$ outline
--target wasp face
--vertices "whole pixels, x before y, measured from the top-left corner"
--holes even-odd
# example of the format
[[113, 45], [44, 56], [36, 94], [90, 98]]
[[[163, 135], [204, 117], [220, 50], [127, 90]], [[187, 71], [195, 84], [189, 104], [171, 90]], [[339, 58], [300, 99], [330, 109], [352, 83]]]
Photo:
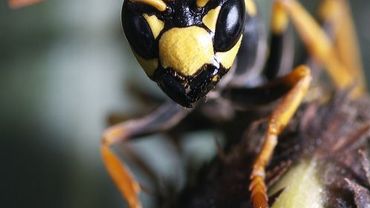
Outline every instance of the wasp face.
[[124, 31], [137, 59], [149, 77], [158, 84], [165, 93], [176, 102], [186, 107], [192, 107], [194, 103], [207, 94], [218, 82], [225, 73], [231, 68], [241, 43], [245, 14], [245, 5], [243, 0], [173, 0], [166, 2], [159, 0], [140, 0], [132, 1], [126, 0], [123, 6], [122, 19]]

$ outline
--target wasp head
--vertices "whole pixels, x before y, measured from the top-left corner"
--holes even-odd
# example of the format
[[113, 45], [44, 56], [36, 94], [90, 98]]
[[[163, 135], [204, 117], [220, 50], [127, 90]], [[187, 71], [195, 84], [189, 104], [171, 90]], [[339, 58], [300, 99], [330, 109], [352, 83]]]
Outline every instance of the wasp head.
[[123, 6], [122, 19], [124, 31], [137, 59], [148, 76], [159, 85], [166, 94], [176, 102], [185, 107], [191, 107], [201, 98], [214, 88], [218, 82], [232, 66], [241, 43], [245, 16], [245, 4], [243, 0], [173, 0], [165, 2], [161, 0], [126, 0]]

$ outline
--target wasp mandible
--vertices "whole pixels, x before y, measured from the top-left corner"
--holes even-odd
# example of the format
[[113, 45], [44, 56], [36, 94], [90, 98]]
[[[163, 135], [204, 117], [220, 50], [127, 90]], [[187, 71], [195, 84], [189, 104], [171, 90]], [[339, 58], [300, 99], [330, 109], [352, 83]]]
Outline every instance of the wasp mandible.
[[241, 108], [253, 104], [262, 105], [280, 99], [269, 117], [267, 129], [263, 138], [263, 145], [254, 163], [250, 182], [251, 200], [255, 208], [269, 208], [265, 178], [265, 169], [273, 154], [278, 138], [306, 96], [312, 77], [309, 65], [301, 65], [292, 70], [293, 54], [290, 49], [292, 39], [288, 35], [288, 24], [292, 22], [310, 57], [317, 61], [332, 79], [333, 86], [340, 89], [355, 85], [353, 95], [359, 95], [365, 90], [360, 61], [358, 61], [355, 35], [346, 0], [323, 0], [320, 5], [321, 26], [296, 0], [273, 0], [271, 31], [269, 42], [256, 3], [252, 0], [128, 0], [123, 3], [122, 18], [124, 32], [135, 56], [149, 78], [155, 82], [171, 99], [154, 112], [142, 118], [127, 121], [108, 128], [103, 135], [101, 150], [105, 165], [113, 180], [131, 208], [138, 208], [142, 206], [138, 197], [140, 186], [126, 166], [110, 148], [115, 144], [129, 141], [144, 135], [158, 133], [172, 128], [199, 106], [214, 102], [228, 102], [227, 108]]

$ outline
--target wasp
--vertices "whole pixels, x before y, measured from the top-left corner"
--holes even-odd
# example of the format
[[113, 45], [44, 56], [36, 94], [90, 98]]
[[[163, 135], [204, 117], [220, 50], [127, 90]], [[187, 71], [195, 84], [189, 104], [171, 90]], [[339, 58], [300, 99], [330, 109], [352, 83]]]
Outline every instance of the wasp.
[[308, 52], [308, 56], [320, 64], [329, 76], [334, 87], [340, 89], [354, 86], [353, 95], [357, 96], [363, 93], [365, 84], [362, 73], [361, 64], [358, 59], [357, 44], [348, 4], [345, 0], [322, 0], [319, 6], [320, 10], [321, 26], [297, 0], [273, 0], [271, 30], [269, 41], [263, 25], [255, 0], [127, 0], [123, 3], [122, 20], [124, 32], [135, 56], [149, 78], [155, 82], [170, 99], [155, 111], [145, 117], [129, 120], [110, 127], [104, 132], [101, 147], [102, 157], [109, 174], [131, 208], [142, 207], [139, 197], [141, 186], [127, 167], [110, 148], [116, 143], [125, 143], [144, 135], [157, 133], [171, 129], [200, 106], [212, 104], [215, 118], [225, 108], [233, 110], [250, 106], [251, 104], [262, 105], [278, 100], [267, 121], [267, 129], [262, 139], [262, 146], [255, 160], [250, 178], [251, 201], [254, 208], [269, 208], [265, 178], [265, 169], [272, 157], [280, 135], [306, 96], [313, 76], [309, 65], [299, 65], [293, 69], [292, 62], [294, 54], [290, 47], [292, 38], [289, 37], [288, 26], [291, 22]]

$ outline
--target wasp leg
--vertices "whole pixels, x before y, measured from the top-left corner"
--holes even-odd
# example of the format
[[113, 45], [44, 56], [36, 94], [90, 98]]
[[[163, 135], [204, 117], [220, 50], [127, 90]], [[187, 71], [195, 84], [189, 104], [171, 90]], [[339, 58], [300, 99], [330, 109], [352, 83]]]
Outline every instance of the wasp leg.
[[294, 56], [294, 40], [292, 36], [292, 32], [289, 28], [289, 22], [287, 14], [284, 11], [279, 4], [273, 4], [273, 10], [271, 20], [271, 24], [270, 47], [270, 51], [268, 59], [265, 66], [264, 73], [265, 77], [269, 80], [273, 80], [277, 77], [280, 77], [284, 75], [289, 73], [292, 68], [293, 64]]
[[305, 66], [300, 66], [293, 71], [287, 76], [291, 79], [285, 80], [295, 84], [294, 85], [291, 90], [283, 97], [281, 101], [273, 111], [268, 123], [268, 128], [263, 140], [263, 145], [254, 163], [251, 178], [251, 183], [249, 188], [251, 192], [251, 199], [254, 208], [265, 208], [269, 207], [268, 203], [267, 190], [266, 185], [264, 181], [265, 177], [265, 169], [272, 156], [274, 150], [278, 141], [278, 136], [284, 129], [301, 103], [308, 90], [311, 80], [311, 76], [309, 68]]
[[186, 116], [189, 111], [172, 102], [168, 103], [163, 105], [157, 110], [151, 114], [140, 119], [131, 120], [115, 125], [109, 128], [104, 132], [101, 145], [101, 152], [104, 164], [113, 181], [128, 203], [130, 208], [138, 208], [142, 207], [138, 196], [140, 192], [140, 185], [134, 178], [129, 169], [125, 165], [111, 149], [111, 146], [120, 142], [126, 142], [135, 138], [146, 135], [166, 130], [174, 126]]
[[352, 74], [362, 86], [366, 85], [364, 78], [362, 63], [360, 59], [359, 47], [358, 43], [357, 36], [353, 22], [350, 7], [347, 0], [324, 0], [321, 4], [319, 8], [319, 14], [320, 20], [324, 28], [334, 41], [334, 47], [336, 51], [339, 58], [349, 71], [347, 72]]
[[[337, 54], [334, 46], [329, 38], [325, 32], [305, 9], [295, 0], [275, 0], [275, 4], [281, 5], [285, 12], [288, 14], [310, 54], [321, 63], [325, 66], [325, 68], [332, 79], [337, 88], [341, 89], [349, 87], [358, 82], [356, 82], [359, 77], [354, 77], [352, 72], [348, 70], [339, 58]], [[354, 93], [357, 95], [363, 92], [365, 88], [362, 84], [358, 84], [355, 86]]]
[[264, 85], [255, 87], [229, 87], [223, 90], [221, 94], [224, 98], [231, 102], [233, 107], [241, 109], [241, 110], [246, 109], [252, 109], [271, 104], [272, 103], [287, 94], [296, 84], [297, 77], [297, 73], [290, 73], [282, 77], [276, 78]]

